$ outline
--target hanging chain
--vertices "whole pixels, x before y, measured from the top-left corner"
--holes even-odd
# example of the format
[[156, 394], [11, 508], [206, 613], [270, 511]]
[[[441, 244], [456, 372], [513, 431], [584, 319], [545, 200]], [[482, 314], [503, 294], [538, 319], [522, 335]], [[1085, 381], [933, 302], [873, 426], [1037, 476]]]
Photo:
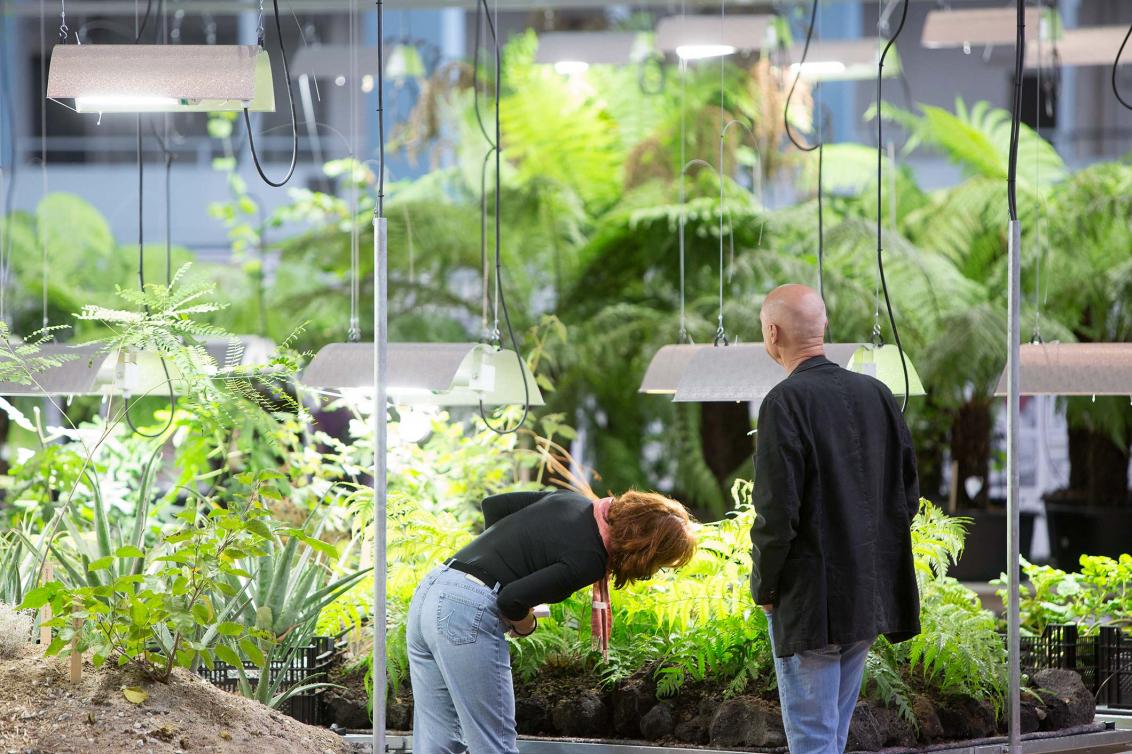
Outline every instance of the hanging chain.
[[263, 47], [265, 43], [264, 10], [264, 0], [259, 0], [258, 8], [257, 29], [257, 41], [259, 46]]
[[66, 17], [65, 0], [61, 0], [61, 10], [60, 17], [61, 21], [59, 29], [59, 35], [60, 43], [65, 44], [68, 39], [70, 30], [66, 22]]

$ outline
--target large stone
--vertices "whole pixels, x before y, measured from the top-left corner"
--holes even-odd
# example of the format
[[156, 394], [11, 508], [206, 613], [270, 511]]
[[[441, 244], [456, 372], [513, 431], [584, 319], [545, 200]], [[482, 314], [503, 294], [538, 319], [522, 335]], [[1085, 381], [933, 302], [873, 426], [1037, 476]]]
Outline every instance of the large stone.
[[650, 741], [660, 741], [672, 735], [675, 727], [674, 712], [671, 706], [666, 703], [658, 703], [640, 719], [640, 732], [644, 739]]
[[708, 744], [710, 740], [710, 728], [712, 717], [705, 715], [701, 715], [674, 726], [674, 736], [678, 742], [700, 745]]
[[402, 697], [398, 697], [390, 699], [386, 706], [387, 714], [387, 727], [392, 730], [399, 731], [408, 731], [412, 729], [413, 715], [413, 703], [411, 698], [407, 699]]
[[518, 697], [516, 701], [516, 720], [518, 732], [527, 735], [535, 735], [554, 732], [550, 711], [542, 699], [527, 697]]
[[1050, 669], [1035, 673], [1031, 680], [1046, 709], [1047, 717], [1042, 723], [1043, 730], [1059, 730], [1092, 722], [1095, 716], [1096, 705], [1092, 694], [1084, 684], [1079, 674], [1072, 670]]
[[919, 729], [919, 739], [925, 743], [931, 743], [943, 737], [944, 731], [935, 705], [928, 697], [918, 696], [913, 699], [913, 709]]
[[561, 700], [555, 705], [552, 715], [554, 726], [559, 734], [567, 736], [590, 737], [606, 735], [609, 722], [609, 714], [604, 701], [597, 691], [584, 691], [577, 697]]
[[639, 724], [645, 714], [657, 704], [657, 687], [651, 669], [647, 668], [626, 679], [612, 694], [613, 710], [613, 728], [618, 735], [628, 738], [638, 738], [643, 734]]
[[786, 740], [780, 708], [753, 697], [739, 697], [722, 703], [713, 716], [709, 731], [711, 745], [728, 746], [786, 746]]
[[937, 710], [946, 738], [958, 740], [980, 739], [994, 735], [997, 729], [997, 717], [993, 704], [986, 700], [978, 700], [967, 697], [949, 697], [937, 705]]
[[1022, 699], [1020, 705], [1020, 716], [1021, 730], [1022, 734], [1026, 734], [1035, 732], [1039, 730], [1041, 722], [1047, 716], [1044, 707], [1033, 701], [1028, 699]]
[[887, 734], [882, 721], [878, 715], [878, 710], [869, 701], [859, 701], [856, 706], [850, 723], [846, 751], [875, 751], [880, 749], [885, 745]]
[[879, 724], [884, 738], [884, 746], [913, 747], [917, 745], [917, 736], [914, 724], [909, 720], [903, 717], [899, 711], [895, 709], [878, 706], [874, 708], [874, 713]]

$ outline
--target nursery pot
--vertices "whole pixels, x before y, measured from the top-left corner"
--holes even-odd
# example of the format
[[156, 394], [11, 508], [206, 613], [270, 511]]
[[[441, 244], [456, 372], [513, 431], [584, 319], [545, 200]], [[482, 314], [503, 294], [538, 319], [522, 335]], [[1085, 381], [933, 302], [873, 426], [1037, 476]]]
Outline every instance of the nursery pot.
[[1079, 568], [1081, 555], [1087, 554], [1117, 557], [1122, 554], [1132, 552], [1132, 508], [1068, 502], [1063, 494], [1055, 500], [1046, 497], [1045, 505], [1050, 537], [1051, 552], [1055, 565], [1062, 570], [1073, 571]]
[[[962, 510], [957, 514], [972, 519], [968, 532], [964, 551], [959, 561], [950, 571], [950, 575], [962, 581], [983, 582], [998, 578], [1004, 571], [1007, 558], [1007, 514], [1005, 509], [999, 508]], [[1022, 510], [1020, 550], [1023, 558], [1030, 559], [1036, 513]]]

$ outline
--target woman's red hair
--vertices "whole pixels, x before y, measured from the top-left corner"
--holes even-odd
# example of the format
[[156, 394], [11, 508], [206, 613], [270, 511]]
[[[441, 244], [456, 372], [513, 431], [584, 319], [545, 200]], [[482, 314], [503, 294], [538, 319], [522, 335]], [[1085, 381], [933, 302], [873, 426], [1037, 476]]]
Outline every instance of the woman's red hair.
[[661, 568], [679, 568], [687, 564], [695, 554], [697, 543], [692, 528], [692, 519], [681, 504], [658, 494], [629, 491], [615, 499], [610, 505], [607, 516], [611, 541], [609, 545], [609, 568], [614, 577], [614, 586], [619, 589], [634, 581], [648, 580]]

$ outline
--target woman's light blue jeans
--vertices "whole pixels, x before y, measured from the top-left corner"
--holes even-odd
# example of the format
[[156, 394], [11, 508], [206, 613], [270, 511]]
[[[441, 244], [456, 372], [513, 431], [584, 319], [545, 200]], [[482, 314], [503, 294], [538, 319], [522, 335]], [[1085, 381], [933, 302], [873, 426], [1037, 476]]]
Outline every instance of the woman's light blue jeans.
[[469, 579], [464, 573], [442, 566], [429, 573], [419, 585], [411, 602], [407, 625], [407, 642], [414, 702], [413, 754], [517, 754], [515, 707], [509, 650], [505, 634], [507, 629], [496, 604], [496, 591]]
[[[873, 641], [864, 641], [846, 645], [833, 645], [817, 650], [801, 652], [786, 658], [774, 658], [784, 725], [791, 754], [842, 754], [845, 749], [850, 724], [860, 692], [865, 663]], [[774, 621], [773, 614], [767, 620]]]

